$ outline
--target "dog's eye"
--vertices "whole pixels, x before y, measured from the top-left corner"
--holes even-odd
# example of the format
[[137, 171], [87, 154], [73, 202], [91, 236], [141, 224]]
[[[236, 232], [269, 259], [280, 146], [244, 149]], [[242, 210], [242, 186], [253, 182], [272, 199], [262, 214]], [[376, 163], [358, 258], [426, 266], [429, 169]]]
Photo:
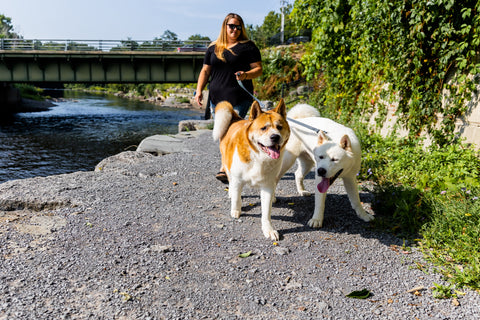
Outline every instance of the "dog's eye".
[[324, 156], [319, 156], [319, 159], [322, 160], [324, 159]]
[[267, 126], [265, 126], [261, 128], [261, 131], [266, 131], [267, 130]]
[[336, 162], [339, 161], [335, 158], [332, 158], [331, 160], [332, 162]]
[[278, 130], [282, 130], [284, 128], [280, 125], [278, 125], [277, 128]]

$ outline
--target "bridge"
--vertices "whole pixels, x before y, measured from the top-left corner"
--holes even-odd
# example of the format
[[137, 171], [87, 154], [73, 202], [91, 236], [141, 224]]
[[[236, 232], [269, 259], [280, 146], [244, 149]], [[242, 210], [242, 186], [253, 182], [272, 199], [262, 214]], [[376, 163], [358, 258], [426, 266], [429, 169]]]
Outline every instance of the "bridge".
[[187, 45], [208, 45], [208, 41], [122, 40], [52, 40], [0, 39], [0, 83], [29, 83], [39, 85], [66, 83], [102, 84], [109, 83], [191, 83], [196, 82], [203, 64], [204, 52], [191, 51], [187, 52], [178, 52], [177, 48]]

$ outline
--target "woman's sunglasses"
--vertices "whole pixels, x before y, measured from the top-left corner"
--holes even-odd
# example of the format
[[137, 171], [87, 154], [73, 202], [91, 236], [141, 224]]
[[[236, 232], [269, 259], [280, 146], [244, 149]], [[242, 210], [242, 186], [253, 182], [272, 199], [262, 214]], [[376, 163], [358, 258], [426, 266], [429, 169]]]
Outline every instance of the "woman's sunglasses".
[[236, 29], [240, 31], [242, 30], [242, 26], [240, 25], [231, 24], [227, 24], [228, 27], [232, 30]]

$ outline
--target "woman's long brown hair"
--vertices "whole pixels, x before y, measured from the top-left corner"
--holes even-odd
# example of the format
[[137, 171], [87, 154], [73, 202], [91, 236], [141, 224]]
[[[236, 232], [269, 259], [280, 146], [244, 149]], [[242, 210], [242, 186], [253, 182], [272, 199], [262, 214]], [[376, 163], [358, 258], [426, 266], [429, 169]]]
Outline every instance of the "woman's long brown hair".
[[237, 19], [239, 21], [242, 28], [241, 33], [238, 38], [238, 42], [245, 42], [249, 41], [248, 35], [247, 35], [244, 23], [242, 17], [237, 14], [233, 13], [229, 13], [225, 18], [222, 24], [221, 30], [217, 40], [211, 43], [216, 45], [215, 50], [215, 54], [217, 58], [225, 62], [226, 61], [223, 55], [224, 51], [227, 50], [234, 54], [232, 50], [228, 48], [227, 33], [227, 29], [226, 31], [228, 21], [233, 18]]

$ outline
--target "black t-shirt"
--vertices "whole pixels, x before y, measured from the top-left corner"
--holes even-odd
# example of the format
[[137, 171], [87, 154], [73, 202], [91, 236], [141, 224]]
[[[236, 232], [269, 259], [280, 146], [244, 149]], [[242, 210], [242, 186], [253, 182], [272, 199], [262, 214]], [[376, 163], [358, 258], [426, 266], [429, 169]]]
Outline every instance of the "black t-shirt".
[[[209, 97], [211, 101], [215, 105], [224, 100], [228, 101], [234, 106], [244, 101], [253, 101], [252, 97], [239, 86], [234, 73], [238, 71], [250, 71], [250, 63], [261, 62], [261, 55], [259, 50], [252, 41], [242, 43], [238, 43], [230, 49], [236, 54], [234, 55], [228, 50], [223, 51], [226, 63], [216, 57], [215, 52], [215, 45], [208, 48], [204, 58], [204, 64], [211, 66], [211, 70], [209, 90]], [[251, 80], [243, 80], [242, 82], [246, 89], [253, 94], [253, 84]]]

